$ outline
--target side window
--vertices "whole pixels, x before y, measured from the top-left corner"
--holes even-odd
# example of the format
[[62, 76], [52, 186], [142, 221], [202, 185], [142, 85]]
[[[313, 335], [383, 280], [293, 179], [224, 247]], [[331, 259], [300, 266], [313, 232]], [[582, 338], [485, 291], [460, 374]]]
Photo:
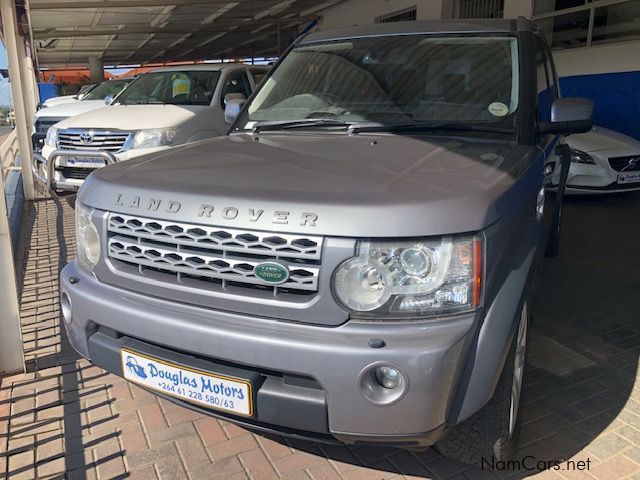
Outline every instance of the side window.
[[265, 69], [260, 69], [252, 68], [250, 70], [253, 76], [256, 86], [257, 87], [262, 81], [269, 71]]
[[538, 40], [536, 51], [537, 77], [537, 90], [538, 94], [537, 101], [537, 120], [547, 122], [551, 120], [551, 107], [553, 102], [558, 96], [558, 90], [556, 82], [555, 73], [548, 55], [548, 51], [542, 41]]
[[222, 91], [220, 102], [222, 108], [224, 109], [225, 105], [225, 97], [229, 94], [243, 94], [247, 99], [251, 94], [251, 87], [246, 72], [243, 70], [239, 70], [231, 73], [226, 78]]

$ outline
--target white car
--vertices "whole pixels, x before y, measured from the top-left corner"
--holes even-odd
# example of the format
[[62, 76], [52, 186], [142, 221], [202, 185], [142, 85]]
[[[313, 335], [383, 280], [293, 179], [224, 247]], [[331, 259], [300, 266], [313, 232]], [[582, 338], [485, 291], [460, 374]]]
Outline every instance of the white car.
[[[237, 108], [249, 97], [269, 67], [238, 64], [201, 64], [194, 65], [159, 68], [138, 77], [108, 106], [66, 119], [49, 128], [42, 154], [47, 162], [54, 160], [50, 168], [54, 172], [49, 183], [57, 190], [77, 190], [92, 171], [103, 166], [107, 163], [127, 160], [174, 146], [226, 134], [229, 125], [225, 119], [225, 106], [228, 100]], [[40, 166], [36, 164], [38, 178], [43, 178]]]
[[82, 86], [78, 92], [74, 95], [70, 95], [58, 96], [47, 99], [42, 105], [43, 108], [46, 108], [68, 103], [73, 103], [83, 99], [85, 95], [91, 91], [97, 85], [93, 84]]
[[38, 110], [35, 115], [32, 135], [33, 147], [36, 152], [42, 149], [48, 128], [57, 123], [67, 118], [104, 107], [106, 100], [110, 101], [122, 91], [129, 84], [134, 80], [133, 76], [128, 78], [116, 79], [106, 81], [95, 87], [88, 93], [83, 95], [82, 99], [78, 101], [63, 103]]
[[567, 142], [571, 148], [571, 164], [567, 181], [566, 194], [597, 194], [623, 192], [635, 190], [640, 190], [640, 141], [615, 131], [601, 127], [593, 127], [592, 131], [582, 134], [571, 135], [567, 138]]

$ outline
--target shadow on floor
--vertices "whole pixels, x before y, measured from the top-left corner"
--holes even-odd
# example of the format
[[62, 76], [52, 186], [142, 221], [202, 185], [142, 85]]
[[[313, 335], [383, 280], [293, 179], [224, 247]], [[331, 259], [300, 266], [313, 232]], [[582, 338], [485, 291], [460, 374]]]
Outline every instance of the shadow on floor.
[[[52, 478], [86, 480], [91, 470], [116, 458], [124, 458], [124, 452], [119, 450], [95, 459], [86, 454], [94, 447], [117, 439], [119, 433], [115, 431], [102, 434], [94, 434], [100, 426], [117, 420], [117, 415], [106, 413], [112, 400], [106, 395], [110, 386], [101, 381], [106, 374], [82, 361], [67, 340], [58, 306], [57, 277], [63, 266], [70, 261], [69, 236], [75, 234], [68, 224], [70, 218], [73, 223], [74, 195], [53, 198], [55, 209], [47, 208], [48, 199], [41, 199], [28, 203], [23, 219], [19, 244], [24, 248], [16, 253], [17, 263], [23, 270], [17, 271], [26, 358], [26, 374], [11, 386], [11, 397], [2, 401], [11, 403], [11, 412], [7, 418], [0, 418], [0, 423], [9, 422], [8, 430], [0, 435], [6, 439], [8, 447], [0, 456], [8, 459], [6, 472], [0, 472], [0, 478]], [[51, 256], [57, 244], [57, 259]], [[38, 209], [45, 209], [44, 214], [39, 214]]]

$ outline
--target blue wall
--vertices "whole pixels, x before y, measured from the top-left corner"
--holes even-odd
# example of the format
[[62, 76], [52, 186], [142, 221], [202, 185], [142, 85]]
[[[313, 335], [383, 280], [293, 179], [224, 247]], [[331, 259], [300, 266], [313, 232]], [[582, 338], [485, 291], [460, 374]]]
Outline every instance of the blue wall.
[[57, 91], [56, 84], [50, 83], [38, 82], [39, 94], [41, 103], [50, 98], [57, 96]]
[[563, 77], [559, 80], [563, 97], [584, 97], [591, 98], [594, 102], [594, 124], [624, 133], [640, 140], [640, 71], [631, 72], [585, 75], [577, 76]]

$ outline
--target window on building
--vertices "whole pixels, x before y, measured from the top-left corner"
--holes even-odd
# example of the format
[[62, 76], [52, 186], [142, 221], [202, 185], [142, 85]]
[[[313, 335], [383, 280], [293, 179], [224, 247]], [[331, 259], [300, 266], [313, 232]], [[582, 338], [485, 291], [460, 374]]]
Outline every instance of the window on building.
[[459, 0], [457, 7], [458, 11], [456, 17], [464, 19], [467, 18], [502, 18], [504, 15], [504, 0]]
[[625, 41], [640, 39], [640, 0], [535, 0], [534, 9], [534, 20], [546, 35], [552, 48], [570, 48], [590, 46], [590, 45]]
[[417, 7], [411, 7], [411, 8], [398, 11], [393, 13], [378, 17], [375, 20], [376, 23], [384, 23], [406, 21], [415, 21], [417, 18]]

